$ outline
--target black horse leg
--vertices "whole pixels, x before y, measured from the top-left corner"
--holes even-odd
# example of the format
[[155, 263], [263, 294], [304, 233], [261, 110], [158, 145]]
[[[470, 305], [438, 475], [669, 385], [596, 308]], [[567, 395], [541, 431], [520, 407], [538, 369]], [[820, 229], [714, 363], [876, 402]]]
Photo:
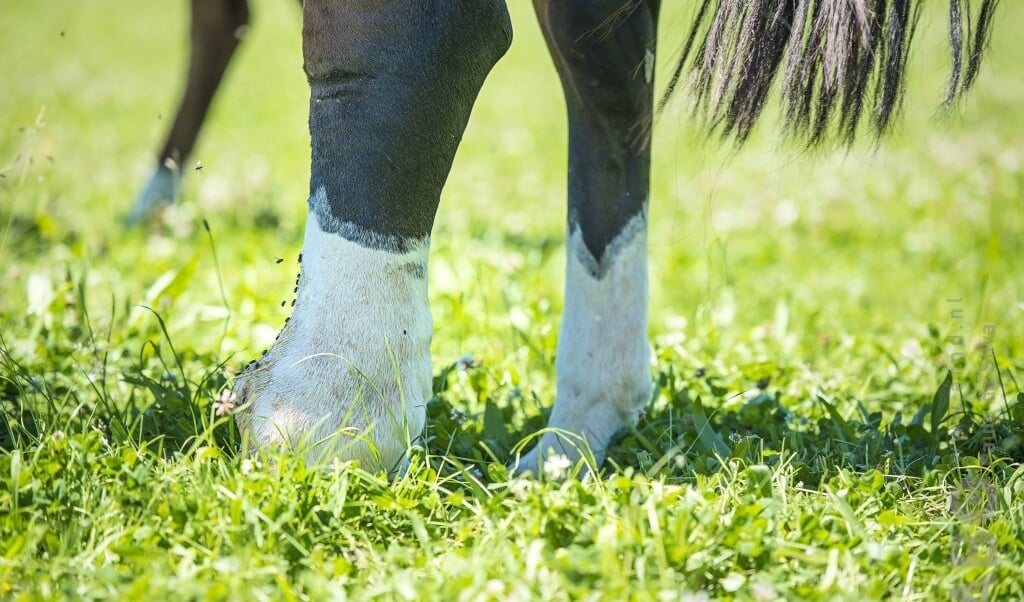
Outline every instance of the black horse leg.
[[520, 471], [538, 472], [552, 453], [575, 461], [588, 448], [601, 463], [608, 442], [618, 429], [635, 421], [651, 394], [647, 332], [646, 208], [648, 196], [650, 160], [649, 134], [652, 116], [655, 39], [659, 4], [657, 0], [625, 2], [618, 0], [534, 0], [534, 5], [566, 95], [569, 129], [568, 228], [565, 304], [557, 353], [557, 396], [548, 427], [553, 430], [543, 435], [537, 447], [520, 461]]

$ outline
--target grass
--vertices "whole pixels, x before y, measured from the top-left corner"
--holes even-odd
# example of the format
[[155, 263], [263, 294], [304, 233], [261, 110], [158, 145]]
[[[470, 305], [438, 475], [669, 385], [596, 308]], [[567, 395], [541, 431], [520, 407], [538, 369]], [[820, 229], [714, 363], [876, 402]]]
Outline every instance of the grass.
[[[946, 120], [935, 119], [945, 63], [939, 11], [928, 12], [914, 62], [904, 127], [879, 146], [806, 155], [778, 145], [768, 122], [742, 152], [706, 140], [680, 109], [662, 116], [656, 138], [651, 214], [652, 337], [657, 394], [640, 424], [617, 440], [602, 479], [545, 483], [508, 479], [503, 464], [520, 442], [543, 426], [554, 391], [553, 368], [564, 258], [565, 122], [557, 82], [528, 6], [513, 5], [517, 42], [486, 84], [442, 200], [430, 265], [436, 378], [425, 447], [414, 450], [410, 473], [393, 484], [345, 465], [312, 472], [287, 454], [255, 459], [237, 454], [238, 434], [213, 405], [239, 368], [269, 344], [284, 319], [305, 217], [308, 159], [298, 13], [289, 2], [256, 1], [252, 33], [216, 106], [185, 185], [184, 200], [151, 232], [122, 232], [118, 221], [141, 184], [176, 97], [185, 58], [184, 3], [69, 4], [48, 0], [8, 5], [1, 20], [0, 173], [0, 598], [7, 599], [709, 599], [1024, 599], [1024, 271], [1023, 49], [1012, 39], [1024, 8], [1003, 2], [990, 60], [971, 98]], [[664, 15], [661, 65], [668, 65], [684, 10]]]

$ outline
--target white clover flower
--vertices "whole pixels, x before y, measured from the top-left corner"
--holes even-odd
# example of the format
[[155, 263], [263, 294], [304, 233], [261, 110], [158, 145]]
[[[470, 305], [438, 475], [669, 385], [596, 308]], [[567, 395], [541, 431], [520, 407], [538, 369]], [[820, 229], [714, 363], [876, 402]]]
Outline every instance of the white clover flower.
[[553, 454], [543, 463], [543, 470], [547, 478], [554, 480], [561, 479], [565, 477], [569, 469], [572, 465], [572, 461], [565, 455], [561, 454]]
[[521, 501], [527, 498], [530, 490], [532, 481], [527, 478], [516, 478], [508, 483], [508, 489], [513, 495], [517, 499]]
[[214, 404], [216, 416], [228, 416], [234, 409], [237, 398], [236, 394], [234, 392], [227, 390], [222, 390], [216, 399]]

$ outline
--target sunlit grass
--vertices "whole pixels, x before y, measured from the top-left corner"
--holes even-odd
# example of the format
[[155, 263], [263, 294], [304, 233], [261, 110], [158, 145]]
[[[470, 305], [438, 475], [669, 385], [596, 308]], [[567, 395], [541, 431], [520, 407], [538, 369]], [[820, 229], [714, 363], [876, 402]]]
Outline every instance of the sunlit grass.
[[[504, 466], [522, 440], [543, 427], [554, 393], [554, 357], [562, 299], [566, 133], [558, 83], [527, 4], [513, 4], [516, 43], [486, 84], [444, 194], [432, 242], [430, 278], [435, 376], [425, 447], [414, 449], [410, 472], [393, 484], [343, 465], [313, 472], [287, 454], [257, 459], [239, 456], [237, 431], [213, 404], [242, 366], [270, 344], [285, 318], [301, 240], [308, 180], [307, 93], [301, 70], [299, 13], [290, 1], [257, 1], [252, 31], [212, 115], [185, 182], [184, 199], [151, 231], [122, 232], [120, 224], [173, 110], [185, 57], [185, 3], [72, 5], [53, 0], [7, 6], [0, 23], [0, 343], [0, 598], [260, 599], [348, 597], [393, 599], [1020, 598], [1024, 557], [1024, 402], [1021, 397], [1024, 354], [1024, 120], [1024, 52], [1013, 37], [1024, 10], [1003, 2], [990, 60], [972, 97], [952, 115], [937, 119], [946, 61], [940, 11], [928, 14], [913, 66], [904, 126], [881, 146], [807, 155], [778, 144], [769, 121], [742, 151], [706, 139], [678, 105], [659, 118], [651, 199], [651, 326], [657, 394], [639, 425], [616, 441], [603, 479], [548, 484], [508, 479]], [[667, 10], [659, 65], [668, 66], [687, 10]]]

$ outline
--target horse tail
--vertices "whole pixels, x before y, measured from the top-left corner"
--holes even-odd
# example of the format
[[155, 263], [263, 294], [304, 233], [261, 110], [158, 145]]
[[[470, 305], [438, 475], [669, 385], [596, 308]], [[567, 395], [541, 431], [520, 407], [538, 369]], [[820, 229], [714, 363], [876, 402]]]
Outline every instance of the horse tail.
[[[907, 58], [924, 0], [701, 0], [695, 18], [659, 106], [660, 111], [686, 76], [694, 94], [694, 106], [705, 119], [710, 131], [742, 143], [748, 138], [779, 77], [785, 135], [813, 147], [835, 133], [847, 143], [853, 141], [863, 117], [870, 118], [870, 128], [877, 137], [888, 131], [899, 112], [905, 85]], [[951, 73], [943, 105], [952, 105], [972, 87], [988, 43], [994, 14], [999, 0], [981, 0], [977, 14], [972, 12], [972, 0], [949, 0], [949, 36], [952, 58]]]

